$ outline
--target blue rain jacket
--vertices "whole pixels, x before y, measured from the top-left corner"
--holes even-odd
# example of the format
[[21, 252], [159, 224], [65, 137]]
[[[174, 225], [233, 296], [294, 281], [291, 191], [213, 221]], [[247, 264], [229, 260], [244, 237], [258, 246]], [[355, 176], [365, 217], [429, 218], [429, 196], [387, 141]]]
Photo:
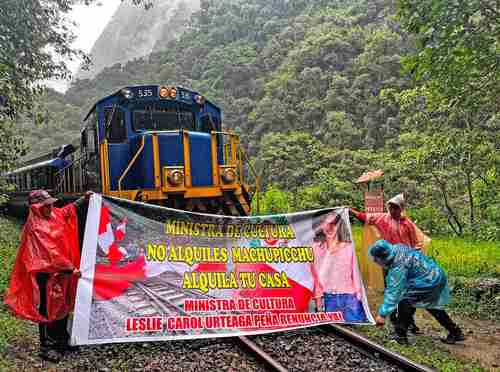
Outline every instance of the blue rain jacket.
[[369, 253], [376, 263], [386, 268], [388, 271], [386, 278], [386, 288], [384, 294], [384, 302], [379, 308], [378, 313], [384, 317], [390, 314], [396, 309], [399, 302], [404, 299], [409, 301], [414, 307], [423, 308], [440, 309], [450, 302], [450, 293], [446, 273], [438, 264], [428, 257], [423, 255], [419, 251], [407, 246], [399, 244], [391, 244], [384, 240], [380, 240], [370, 247]]

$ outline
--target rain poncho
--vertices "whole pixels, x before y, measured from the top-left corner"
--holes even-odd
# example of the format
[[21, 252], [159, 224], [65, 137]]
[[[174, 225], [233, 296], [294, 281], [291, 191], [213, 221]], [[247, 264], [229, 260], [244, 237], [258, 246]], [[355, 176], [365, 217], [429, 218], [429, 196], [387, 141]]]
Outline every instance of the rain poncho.
[[383, 240], [378, 240], [370, 249], [369, 254], [378, 264], [388, 269], [388, 273], [386, 278], [387, 284], [384, 294], [384, 303], [380, 306], [378, 311], [380, 315], [385, 317], [391, 313], [396, 309], [399, 302], [404, 299], [409, 301], [414, 307], [423, 308], [439, 309], [450, 302], [450, 293], [445, 272], [431, 259], [425, 256], [420, 252], [404, 245], [396, 244], [393, 245]]
[[384, 291], [384, 276], [381, 269], [369, 259], [367, 254], [368, 248], [378, 240], [385, 240], [392, 244], [403, 244], [421, 250], [425, 255], [427, 246], [429, 245], [431, 240], [418, 227], [415, 223], [405, 216], [406, 201], [403, 194], [398, 194], [387, 202], [387, 205], [391, 204], [398, 205], [402, 210], [402, 218], [398, 221], [392, 218], [391, 213], [361, 213], [357, 214], [357, 218], [366, 223], [363, 230], [363, 239], [362, 244], [358, 251], [358, 258], [365, 285], [375, 290]]
[[[17, 316], [36, 322], [54, 321], [65, 317], [74, 307], [77, 279], [71, 272], [75, 268], [79, 267], [80, 255], [78, 241], [78, 224], [75, 205], [71, 204], [63, 208], [53, 208], [50, 218], [45, 218], [41, 213], [41, 204], [35, 204], [30, 207], [30, 213], [22, 232], [21, 242], [11, 276], [10, 285], [5, 294], [5, 302]], [[47, 295], [47, 318], [39, 314], [40, 292], [36, 280], [36, 273], [45, 273], [49, 274], [46, 291]]]

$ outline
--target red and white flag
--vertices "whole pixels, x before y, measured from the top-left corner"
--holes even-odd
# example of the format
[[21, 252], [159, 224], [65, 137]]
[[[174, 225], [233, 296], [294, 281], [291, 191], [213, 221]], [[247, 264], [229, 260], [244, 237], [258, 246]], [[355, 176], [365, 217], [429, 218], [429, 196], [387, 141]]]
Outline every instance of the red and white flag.
[[110, 264], [97, 264], [95, 268], [94, 281], [93, 285], [96, 296], [100, 299], [110, 299], [121, 295], [130, 287], [130, 283], [144, 279], [144, 271], [145, 261], [143, 255], [134, 261], [120, 265], [117, 264], [126, 256], [127, 252], [123, 247], [118, 246], [117, 242], [121, 241], [125, 238], [127, 219], [122, 220], [114, 231], [111, 222], [110, 209], [102, 202], [98, 232], [98, 244], [100, 248], [106, 255], [109, 260]]
[[125, 235], [125, 230], [126, 220], [122, 222], [119, 226], [121, 226], [119, 234], [120, 240], [116, 237], [112, 227], [110, 213], [108, 207], [103, 203], [101, 207], [101, 214], [98, 233], [98, 242], [99, 246], [107, 256], [111, 263], [116, 264], [125, 256], [126, 252], [125, 250], [117, 245], [115, 242], [123, 239]]
[[126, 226], [128, 221], [127, 218], [124, 218], [116, 228], [115, 231], [115, 238], [118, 242], [119, 241], [123, 240], [126, 234]]

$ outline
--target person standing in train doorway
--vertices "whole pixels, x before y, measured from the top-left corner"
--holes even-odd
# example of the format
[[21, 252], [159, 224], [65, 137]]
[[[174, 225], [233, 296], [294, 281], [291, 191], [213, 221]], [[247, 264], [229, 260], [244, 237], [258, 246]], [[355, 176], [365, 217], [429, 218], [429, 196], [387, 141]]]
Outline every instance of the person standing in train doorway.
[[[420, 250], [423, 246], [423, 240], [418, 238], [416, 225], [409, 218], [404, 215], [406, 204], [404, 194], [400, 193], [387, 202], [388, 213], [368, 213], [360, 212], [352, 208], [349, 209], [352, 215], [361, 222], [371, 225], [375, 225], [380, 234], [382, 239], [392, 244], [402, 244], [412, 248]], [[420, 330], [415, 323], [414, 316], [415, 310], [413, 307], [412, 311], [409, 331], [414, 334], [421, 334]], [[397, 313], [395, 310], [390, 316], [391, 324], [397, 325]], [[386, 287], [387, 268], [383, 268], [384, 274], [384, 287]]]
[[44, 190], [37, 190], [30, 193], [28, 198], [29, 214], [27, 221], [23, 228], [20, 245], [4, 300], [16, 316], [38, 323], [40, 336], [40, 357], [44, 360], [52, 362], [59, 362], [61, 353], [76, 350], [69, 345], [69, 334], [67, 330], [68, 313], [73, 310], [76, 292], [77, 279], [82, 275], [79, 270], [80, 256], [80, 247], [78, 233], [78, 215], [85, 207], [92, 192], [87, 192], [85, 196], [77, 201], [62, 208], [57, 208], [53, 206], [57, 200]]

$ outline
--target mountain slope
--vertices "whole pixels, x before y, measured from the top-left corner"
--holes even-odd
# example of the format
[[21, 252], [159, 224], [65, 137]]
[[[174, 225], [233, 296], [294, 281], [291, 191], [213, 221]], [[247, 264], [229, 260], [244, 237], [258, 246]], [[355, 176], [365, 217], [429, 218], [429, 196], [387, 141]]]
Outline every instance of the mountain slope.
[[166, 47], [167, 43], [178, 37], [185, 29], [192, 13], [199, 8], [199, 0], [155, 0], [151, 9], [147, 10], [133, 5], [129, 2], [122, 2], [101, 35], [95, 43], [90, 53], [92, 61], [92, 65], [88, 71], [80, 70], [76, 75], [76, 79], [87, 79], [92, 78], [104, 68], [119, 63], [124, 63], [135, 58], [142, 57]]

